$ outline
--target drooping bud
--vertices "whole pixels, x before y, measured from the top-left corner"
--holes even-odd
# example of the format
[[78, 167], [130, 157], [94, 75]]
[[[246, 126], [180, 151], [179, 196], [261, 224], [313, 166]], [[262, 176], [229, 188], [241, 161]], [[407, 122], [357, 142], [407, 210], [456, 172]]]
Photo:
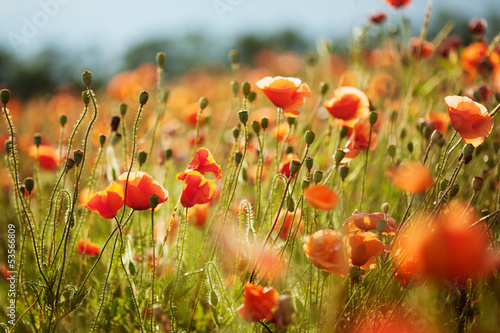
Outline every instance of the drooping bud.
[[10, 90], [6, 89], [2, 89], [0, 92], [0, 100], [4, 106], [8, 104], [11, 95]]
[[410, 141], [409, 143], [408, 141], [407, 148], [410, 153], [413, 153], [414, 147], [412, 142]]
[[67, 160], [66, 167], [65, 171], [67, 172], [74, 167], [75, 163], [75, 162], [72, 158], [68, 158]]
[[386, 221], [382, 220], [378, 220], [380, 221], [377, 221], [376, 226], [377, 231], [380, 233], [384, 232], [386, 228], [386, 223], [387, 225]]
[[451, 198], [452, 198], [458, 194], [460, 187], [458, 184], [454, 184], [451, 189], [449, 193], [450, 197]]
[[139, 98], [139, 102], [141, 106], [142, 106], [146, 104], [149, 98], [149, 95], [147, 91], [142, 91], [141, 93], [140, 91]]
[[381, 207], [383, 212], [386, 214], [388, 213], [390, 209], [390, 205], [386, 202], [384, 203], [383, 203]]
[[92, 82], [92, 74], [91, 72], [86, 70], [82, 73], [82, 77], [83, 83], [84, 83], [86, 87], [90, 89]]
[[121, 118], [117, 116], [113, 116], [111, 119], [110, 126], [111, 124], [111, 131], [115, 132], [116, 131], [117, 131], [119, 125], [121, 120]]
[[12, 141], [9, 139], [5, 141], [4, 148], [8, 156], [9, 155], [10, 155], [12, 151]]
[[295, 205], [293, 197], [290, 194], [287, 198], [287, 208], [288, 212], [293, 212], [295, 209]]

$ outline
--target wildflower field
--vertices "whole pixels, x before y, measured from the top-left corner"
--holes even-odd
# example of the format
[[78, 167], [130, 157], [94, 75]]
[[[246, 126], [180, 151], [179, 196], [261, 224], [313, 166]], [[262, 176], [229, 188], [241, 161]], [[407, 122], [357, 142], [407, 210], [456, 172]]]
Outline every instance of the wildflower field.
[[350, 38], [348, 53], [335, 52], [330, 44], [319, 43], [316, 51], [305, 54], [261, 50], [251, 64], [242, 63], [237, 49], [229, 50], [226, 68], [194, 68], [181, 77], [170, 77], [163, 67], [169, 60], [168, 50], [158, 50], [151, 62], [115, 75], [103, 89], [93, 89], [93, 80], [99, 73], [83, 72], [79, 86], [65, 85], [50, 95], [23, 100], [5, 86], [0, 92], [3, 119], [0, 176], [0, 325], [5, 332], [443, 332], [500, 332], [500, 128], [494, 123], [500, 108], [500, 34], [490, 41], [486, 37], [487, 21], [473, 18], [469, 24], [470, 44], [453, 34], [453, 22], [443, 22], [440, 32], [431, 39], [427, 37], [430, 4], [420, 31], [411, 31], [401, 11], [410, 1], [385, 0], [392, 15], [402, 16], [399, 25], [387, 25], [387, 11], [372, 14], [360, 33]]

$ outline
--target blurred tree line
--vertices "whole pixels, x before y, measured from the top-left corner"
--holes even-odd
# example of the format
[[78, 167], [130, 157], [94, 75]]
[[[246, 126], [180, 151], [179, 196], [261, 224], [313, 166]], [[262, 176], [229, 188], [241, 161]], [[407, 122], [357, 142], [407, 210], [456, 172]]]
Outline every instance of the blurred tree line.
[[[98, 88], [108, 82], [110, 77], [120, 71], [136, 68], [140, 64], [154, 61], [155, 52], [164, 51], [167, 55], [165, 69], [168, 75], [175, 76], [181, 75], [190, 69], [205, 66], [219, 67], [228, 67], [227, 52], [229, 48], [239, 49], [242, 63], [251, 63], [254, 55], [260, 50], [265, 48], [278, 51], [291, 50], [302, 54], [314, 50], [315, 40], [308, 38], [296, 31], [286, 30], [272, 34], [249, 34], [240, 36], [234, 39], [228, 47], [201, 34], [190, 34], [183, 36], [157, 39], [143, 42], [129, 49], [119, 61], [119, 65], [114, 67], [116, 71], [110, 73], [109, 64], [103, 63], [96, 54], [90, 55], [93, 66], [90, 70], [99, 71], [105, 75], [95, 76], [94, 87]], [[27, 58], [21, 58], [0, 48], [0, 88], [6, 87], [12, 90], [19, 97], [25, 99], [35, 96], [51, 93], [58, 84], [65, 82], [80, 84], [80, 72], [88, 68], [81, 68], [81, 60], [79, 54], [69, 55], [65, 52], [52, 49], [47, 49], [34, 56]], [[472, 41], [466, 26], [471, 18], [459, 12], [437, 10], [432, 13], [428, 33], [428, 39], [432, 39], [448, 21], [452, 21], [456, 24], [452, 33], [462, 36], [465, 45]], [[485, 17], [488, 23], [488, 37], [490, 41], [500, 30], [500, 14], [491, 10], [489, 16]], [[420, 29], [413, 21], [412, 35], [418, 35]], [[399, 19], [397, 15], [389, 19], [397, 24]], [[333, 47], [336, 51], [339, 46], [334, 43]], [[337, 41], [345, 45], [346, 41]]]

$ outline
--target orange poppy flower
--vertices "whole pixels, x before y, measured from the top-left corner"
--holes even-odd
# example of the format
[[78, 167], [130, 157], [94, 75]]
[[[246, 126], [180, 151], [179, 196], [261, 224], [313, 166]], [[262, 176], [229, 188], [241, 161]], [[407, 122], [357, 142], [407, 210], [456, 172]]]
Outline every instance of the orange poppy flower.
[[337, 202], [338, 198], [335, 192], [326, 186], [322, 185], [314, 185], [316, 186], [311, 186], [304, 191], [304, 196], [307, 202], [313, 207], [317, 209], [327, 211], [332, 210], [335, 206]]
[[351, 232], [348, 236], [349, 244], [351, 248], [351, 261], [352, 265], [358, 266], [366, 270], [371, 269], [376, 267], [376, 262], [374, 257], [376, 256], [390, 251], [389, 247], [383, 244], [379, 239], [376, 234], [369, 232], [360, 231]]
[[206, 224], [207, 218], [209, 205], [208, 203], [206, 204], [202, 204], [198, 206], [197, 207], [193, 215], [194, 215], [194, 219], [196, 227], [202, 227]]
[[[129, 207], [135, 210], [146, 210], [151, 208], [149, 200], [151, 195], [155, 194], [159, 197], [158, 203], [160, 204], [164, 202], [168, 199], [168, 193], [166, 189], [152, 178], [148, 173], [140, 171], [131, 172], [129, 176], [125, 204]], [[127, 182], [127, 171], [118, 177], [118, 180], [124, 189]], [[158, 205], [156, 209], [160, 208]]]
[[210, 202], [214, 197], [216, 188], [215, 181], [207, 179], [198, 171], [189, 171], [177, 174], [177, 180], [185, 181], [182, 192], [180, 201], [183, 206], [187, 208], [192, 207], [197, 204], [204, 204]]
[[[99, 192], [94, 192], [87, 196], [84, 202], [84, 206], [93, 211], [97, 212], [102, 217], [107, 219], [111, 219], [115, 217], [117, 213], [122, 207], [124, 203], [124, 192], [123, 187], [118, 184], [114, 182], [104, 190]], [[81, 195], [84, 196], [83, 192]]]
[[100, 250], [98, 245], [94, 243], [93, 243], [88, 239], [80, 239], [77, 243], [77, 249], [79, 254], [83, 254], [91, 256], [95, 256], [99, 254]]
[[341, 126], [353, 127], [354, 123], [360, 118], [364, 118], [368, 117], [370, 104], [368, 98], [363, 92], [356, 88], [347, 86], [346, 86], [335, 89], [329, 99], [324, 104], [324, 106], [331, 115], [336, 118], [341, 120]]
[[373, 213], [369, 214], [365, 213], [361, 213], [356, 209], [351, 216], [344, 222], [343, 227], [343, 233], [346, 234], [359, 230], [369, 231], [372, 230], [377, 230], [377, 221], [386, 221], [386, 227], [382, 233], [387, 234], [394, 235], [398, 227], [397, 223], [391, 215], [387, 214], [385, 218], [384, 213]]
[[463, 49], [461, 56], [461, 64], [464, 70], [467, 72], [469, 80], [470, 80], [480, 71], [484, 69], [486, 58], [486, 53], [488, 48], [487, 44], [480, 42], [472, 43]]
[[426, 166], [419, 162], [410, 162], [408, 163], [403, 163], [396, 167], [392, 165], [388, 170], [388, 175], [393, 184], [399, 188], [412, 193], [419, 193], [424, 191], [432, 186], [434, 182], [432, 178], [429, 170]]
[[445, 136], [448, 130], [448, 125], [450, 121], [449, 116], [442, 112], [431, 112], [428, 117], [428, 121], [432, 130], [436, 130], [440, 132]]
[[383, 0], [386, 2], [396, 9], [411, 4], [411, 0]]
[[320, 230], [309, 236], [305, 237], [304, 241], [303, 250], [313, 265], [327, 272], [333, 273], [343, 277], [345, 277], [350, 267], [349, 259], [350, 253], [350, 248], [348, 243], [343, 235], [331, 229], [326, 229], [324, 230]]
[[222, 176], [222, 171], [221, 166], [216, 163], [212, 155], [208, 149], [204, 148], [199, 148], [196, 152], [194, 156], [187, 166], [185, 171], [177, 174], [177, 179], [183, 175], [181, 174], [193, 171], [197, 171], [203, 175], [206, 173], [210, 172], [215, 175], [216, 179], [220, 179]]
[[264, 287], [252, 284], [253, 283], [247, 283], [244, 288], [244, 303], [236, 309], [236, 310], [241, 317], [246, 320], [256, 322], [266, 319], [270, 320], [273, 316], [273, 309], [276, 307], [279, 294], [273, 287]]
[[303, 224], [300, 222], [301, 218], [301, 210], [297, 209], [294, 219], [294, 212], [282, 211], [278, 219], [280, 223], [276, 225], [274, 230], [279, 233], [279, 237], [284, 240], [287, 240], [289, 235], [294, 238], [294, 233], [298, 223], [300, 223], [298, 226], [298, 231], [303, 235], [304, 229]]
[[466, 205], [458, 202], [451, 202], [443, 211], [439, 217], [432, 221], [434, 228], [421, 243], [420, 252], [424, 274], [437, 280], [464, 285], [469, 278], [477, 279], [491, 272], [495, 260], [493, 255], [488, 250], [490, 242], [488, 235], [485, 231], [484, 224], [472, 225], [478, 218], [474, 212], [470, 209], [466, 211]]
[[434, 45], [430, 42], [425, 40], [422, 44], [421, 39], [417, 37], [413, 37], [411, 38], [410, 39], [410, 51], [412, 56], [414, 57], [427, 58], [433, 53], [435, 49]]
[[490, 134], [493, 127], [494, 121], [484, 106], [464, 96], [446, 96], [445, 100], [450, 118], [451, 125], [460, 135], [465, 142], [473, 145], [476, 147], [483, 143], [485, 138]]
[[[354, 126], [348, 141], [347, 141], [345, 149], [345, 156], [343, 162], [346, 162], [356, 157], [359, 153], [359, 151], [373, 150], [376, 148], [378, 141], [378, 136], [372, 128], [371, 139], [370, 141], [370, 124], [367, 118], [359, 118], [354, 124]], [[370, 143], [368, 147], [369, 141]]]
[[[40, 145], [38, 148], [38, 162], [41, 168], [45, 170], [54, 170], [58, 168], [59, 164], [59, 159], [58, 154], [56, 149], [51, 146], [45, 145]], [[29, 156], [35, 161], [37, 157], [37, 149], [36, 145], [32, 145], [29, 150]]]
[[299, 160], [299, 158], [296, 154], [290, 153], [291, 154], [287, 154], [283, 160], [281, 162], [279, 168], [279, 173], [280, 173], [286, 176], [287, 178], [290, 177], [291, 173], [290, 172], [290, 164], [295, 158], [295, 160]]
[[285, 116], [290, 117], [297, 117], [299, 114], [298, 108], [304, 104], [305, 97], [309, 97], [311, 93], [310, 89], [306, 83], [302, 83], [300, 79], [296, 78], [278, 76], [273, 78], [268, 76], [256, 82], [257, 87], [261, 89], [271, 102], [277, 107], [282, 109]]

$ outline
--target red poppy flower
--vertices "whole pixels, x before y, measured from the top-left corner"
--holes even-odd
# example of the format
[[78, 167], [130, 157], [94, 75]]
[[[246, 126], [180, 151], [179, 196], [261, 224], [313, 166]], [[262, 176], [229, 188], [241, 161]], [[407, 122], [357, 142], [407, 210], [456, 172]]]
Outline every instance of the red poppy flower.
[[222, 171], [221, 166], [216, 163], [213, 157], [208, 149], [204, 148], [199, 148], [190, 162], [186, 168], [184, 172], [177, 174], [177, 178], [182, 177], [182, 173], [186, 173], [192, 171], [197, 171], [203, 175], [206, 173], [210, 172], [215, 175], [216, 179], [220, 179], [222, 176]]
[[445, 100], [450, 118], [450, 121], [453, 127], [460, 135], [465, 142], [473, 145], [476, 147], [483, 143], [485, 138], [490, 134], [493, 127], [494, 121], [484, 106], [478, 103], [473, 101], [469, 98], [464, 96], [447, 96]]
[[368, 116], [370, 103], [367, 97], [363, 92], [356, 88], [347, 86], [343, 86], [335, 90], [330, 97], [331, 98], [324, 103], [324, 106], [331, 115], [336, 118], [341, 120], [341, 126], [353, 127], [354, 123], [360, 118], [365, 118]]
[[307, 202], [312, 206], [317, 209], [327, 211], [331, 210], [335, 207], [338, 198], [335, 192], [326, 186], [322, 185], [314, 185], [316, 186], [311, 186], [304, 191], [304, 196]]
[[385, 221], [386, 225], [383, 234], [389, 234], [394, 235], [398, 227], [398, 226], [394, 218], [387, 213], [385, 217], [383, 213], [373, 213], [369, 214], [365, 213], [360, 213], [359, 211], [355, 210], [351, 216], [344, 222], [343, 227], [343, 233], [346, 234], [353, 232], [357, 230], [362, 230], [366, 231], [377, 230], [377, 225], [378, 221]]
[[378, 136], [372, 128], [370, 141], [370, 124], [367, 118], [360, 118], [354, 123], [354, 127], [352, 132], [346, 144], [345, 155], [343, 162], [348, 161], [356, 157], [359, 153], [359, 151], [373, 150], [376, 148], [378, 141]]
[[[45, 170], [54, 170], [58, 168], [59, 164], [59, 158], [56, 149], [51, 146], [45, 145], [40, 145], [38, 148], [38, 162], [41, 168]], [[37, 149], [36, 145], [32, 145], [29, 150], [29, 156], [35, 161], [37, 157]]]
[[10, 277], [11, 279], [11, 273], [10, 275], [9, 270], [6, 265], [1, 264], [0, 267], [0, 272], [4, 280], [7, 281]]
[[273, 316], [273, 309], [276, 307], [279, 294], [273, 287], [264, 287], [252, 284], [253, 283], [246, 283], [244, 290], [244, 304], [237, 308], [236, 310], [241, 317], [246, 320], [256, 322], [266, 319], [270, 320]]
[[385, 12], [381, 11], [375, 11], [377, 12], [372, 12], [369, 16], [369, 21], [374, 24], [381, 24], [385, 22], [387, 18], [387, 14]]
[[290, 164], [292, 161], [293, 160], [299, 160], [299, 158], [296, 154], [290, 153], [292, 154], [287, 154], [283, 160], [281, 162], [279, 168], [279, 173], [283, 174], [284, 175], [288, 178], [289, 178], [291, 174], [290, 169]]
[[[164, 202], [168, 199], [168, 193], [166, 189], [152, 178], [148, 173], [139, 171], [131, 172], [129, 176], [125, 204], [129, 207], [135, 210], [146, 210], [151, 208], [149, 200], [151, 195], [155, 194], [159, 197], [158, 203], [160, 204]], [[127, 171], [118, 177], [118, 179], [124, 190], [127, 182]]]
[[360, 267], [364, 269], [371, 269], [376, 267], [375, 255], [376, 256], [390, 251], [390, 249], [380, 241], [376, 234], [369, 232], [360, 231], [351, 232], [348, 236], [349, 244], [351, 248], [351, 264]]
[[424, 191], [432, 186], [434, 182], [432, 178], [429, 170], [426, 166], [419, 162], [410, 162], [408, 163], [403, 163], [396, 167], [390, 167], [388, 170], [388, 175], [393, 184], [399, 188], [412, 193], [419, 193]]
[[294, 233], [297, 227], [297, 224], [300, 223], [298, 226], [298, 230], [302, 235], [304, 231], [303, 223], [299, 222], [301, 219], [301, 210], [299, 209], [295, 212], [283, 211], [278, 218], [279, 224], [276, 225], [274, 230], [279, 233], [279, 237], [284, 240], [288, 239], [289, 235], [294, 238]]
[[411, 0], [383, 0], [386, 2], [396, 9], [407, 5], [411, 4]]
[[304, 241], [303, 250], [313, 265], [327, 272], [333, 273], [345, 278], [350, 266], [349, 260], [350, 250], [348, 243], [343, 235], [331, 229], [326, 229], [324, 230], [320, 230], [312, 235], [305, 237]]
[[427, 41], [425, 41], [422, 43], [420, 38], [416, 37], [412, 37], [410, 40], [410, 51], [412, 56], [415, 57], [426, 58], [430, 56], [434, 51], [434, 46], [431, 42]]
[[95, 256], [99, 254], [100, 250], [98, 245], [94, 243], [93, 243], [88, 239], [80, 239], [77, 244], [77, 249], [79, 254], [83, 254], [91, 256]]
[[216, 189], [215, 181], [207, 179], [198, 171], [189, 171], [177, 174], [177, 180], [185, 181], [182, 192], [180, 202], [185, 207], [191, 207], [197, 204], [204, 204], [210, 202], [214, 198]]
[[117, 213], [122, 207], [124, 203], [124, 191], [122, 186], [114, 182], [103, 191], [91, 193], [86, 199], [84, 203], [84, 206], [93, 211], [97, 212], [102, 217], [107, 219], [111, 219], [115, 217]]
[[297, 78], [283, 77], [280, 76], [276, 77], [265, 77], [255, 83], [276, 107], [278, 107], [282, 109], [285, 116], [290, 117], [297, 117], [299, 114], [298, 108], [303, 105], [305, 98], [310, 96], [311, 92], [307, 84], [301, 82], [301, 80]]

